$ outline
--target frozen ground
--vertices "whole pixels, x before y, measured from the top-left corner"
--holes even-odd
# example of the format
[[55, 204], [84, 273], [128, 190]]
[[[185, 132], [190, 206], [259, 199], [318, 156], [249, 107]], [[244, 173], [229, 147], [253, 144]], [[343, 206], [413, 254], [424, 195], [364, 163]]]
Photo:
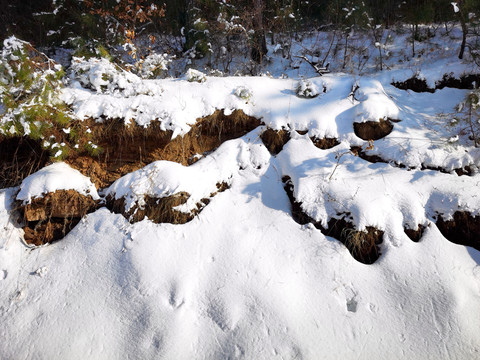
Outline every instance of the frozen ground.
[[[297, 80], [262, 77], [208, 77], [204, 83], [188, 82], [186, 78], [147, 81], [133, 78], [130, 82], [119, 76], [111, 88], [95, 88], [95, 74], [83, 83], [74, 81], [63, 94], [79, 117], [122, 117], [146, 126], [155, 117], [177, 137], [187, 132], [195, 119], [212, 113], [215, 109], [240, 110], [261, 118], [265, 125], [238, 139], [231, 140], [189, 167], [161, 160], [120, 179], [106, 191], [140, 204], [145, 195], [163, 197], [187, 190], [195, 201], [210, 193], [218, 181], [227, 181], [231, 188], [216, 195], [198, 216], [184, 225], [156, 224], [147, 219], [134, 224], [104, 208], [86, 216], [63, 241], [32, 249], [22, 242], [22, 232], [12, 209], [14, 199], [25, 200], [56, 188], [86, 190], [92, 183], [80, 176], [74, 181], [51, 183], [58, 171], [75, 178], [76, 173], [64, 165], [39, 173], [21, 186], [29, 196], [17, 195], [18, 188], [0, 190], [0, 359], [159, 359], [444, 359], [474, 359], [480, 357], [480, 252], [444, 239], [433, 219], [438, 213], [448, 218], [457, 210], [480, 214], [480, 153], [465, 134], [456, 134], [456, 128], [447, 126], [456, 106], [464, 97], [467, 91], [447, 88], [430, 94], [395, 89], [390, 83], [411, 77], [412, 67], [362, 75], [335, 73], [310, 79], [323, 93], [310, 100], [295, 96]], [[303, 203], [303, 211], [323, 224], [339, 213], [348, 211], [357, 230], [372, 226], [385, 231], [380, 257], [372, 266], [356, 262], [344, 245], [309, 224], [300, 225], [294, 221], [282, 177], [287, 175], [292, 179], [296, 199]], [[348, 152], [351, 146], [367, 147], [368, 143], [354, 135], [353, 122], [377, 121], [385, 116], [398, 121], [389, 135], [375, 142], [367, 154], [379, 156], [387, 162], [371, 163]], [[265, 127], [291, 129], [292, 138], [277, 156], [271, 156], [259, 138]], [[449, 54], [436, 61], [426, 61], [421, 71], [432, 84], [459, 61]], [[327, 151], [312, 146], [311, 137], [336, 137], [341, 144]], [[403, 233], [403, 227], [427, 226], [420, 242], [414, 243]], [[458, 176], [451, 170], [469, 166], [473, 171], [470, 176]], [[456, 75], [469, 70], [469, 65], [455, 65]], [[234, 94], [239, 87], [248, 89], [246, 99]], [[353, 98], [350, 93], [356, 83], [359, 87]], [[292, 130], [309, 130], [304, 136]], [[444, 170], [421, 170], [426, 167]]]

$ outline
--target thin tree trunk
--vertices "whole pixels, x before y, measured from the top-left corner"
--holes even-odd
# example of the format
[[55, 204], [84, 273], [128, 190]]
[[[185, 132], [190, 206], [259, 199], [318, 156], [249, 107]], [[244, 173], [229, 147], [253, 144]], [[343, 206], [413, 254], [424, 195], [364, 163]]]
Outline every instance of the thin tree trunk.
[[458, 57], [459, 59], [463, 59], [466, 45], [467, 32], [468, 30], [464, 19], [462, 15], [459, 16], [461, 16], [461, 20], [462, 34], [462, 40]]
[[253, 12], [254, 10], [253, 19], [253, 28], [254, 32], [252, 40], [251, 52], [251, 59], [260, 64], [263, 60], [263, 56], [267, 53], [267, 48], [265, 35], [265, 31], [263, 25], [263, 0], [253, 0]]

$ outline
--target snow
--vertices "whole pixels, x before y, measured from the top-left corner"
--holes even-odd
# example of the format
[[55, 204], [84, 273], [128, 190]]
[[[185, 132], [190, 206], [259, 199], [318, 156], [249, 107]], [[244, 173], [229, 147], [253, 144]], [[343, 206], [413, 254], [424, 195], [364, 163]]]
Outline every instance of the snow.
[[[458, 210], [480, 216], [480, 153], [467, 135], [448, 125], [468, 91], [445, 88], [428, 94], [396, 89], [390, 84], [418, 74], [432, 87], [447, 71], [458, 75], [469, 71], [469, 65], [457, 61], [455, 51], [444, 51], [437, 56], [405, 60], [402, 66], [391, 63], [384, 72], [331, 73], [320, 77], [281, 77], [200, 76], [205, 82], [188, 81], [189, 77], [146, 80], [99, 59], [75, 59], [69, 84], [62, 94], [79, 119], [121, 118], [147, 127], [154, 118], [177, 137], [186, 134], [197, 119], [222, 109], [227, 115], [236, 109], [262, 119], [263, 125], [241, 138], [230, 140], [189, 167], [167, 161], [154, 162], [117, 180], [100, 194], [125, 199], [126, 209], [144, 206], [146, 197], [162, 198], [186, 191], [191, 197], [176, 210], [190, 212], [198, 201], [217, 191], [217, 183], [226, 182], [230, 188], [215, 195], [193, 220], [183, 225], [155, 224], [147, 219], [134, 223], [103, 208], [85, 216], [62, 241], [36, 248], [25, 245], [14, 201], [26, 202], [50, 192], [71, 189], [100, 200], [92, 181], [64, 163], [55, 163], [26, 178], [20, 187], [0, 190], [0, 358], [85, 359], [127, 358], [156, 359], [319, 359], [392, 359], [474, 359], [480, 356], [480, 251], [447, 241], [434, 223], [439, 215], [448, 220]], [[305, 213], [326, 227], [329, 219], [345, 215], [360, 231], [371, 225], [385, 232], [380, 257], [372, 266], [356, 262], [344, 245], [309, 224], [301, 226], [292, 219], [291, 206], [281, 178], [290, 176], [296, 197]], [[396, 121], [392, 133], [370, 145], [355, 135], [352, 124], [389, 118]], [[291, 138], [278, 155], [272, 157], [259, 138], [266, 128], [290, 130]], [[297, 97], [299, 81], [327, 91], [314, 98]], [[326, 151], [316, 148], [310, 137], [336, 137], [340, 144]], [[371, 163], [351, 153], [351, 146], [362, 146], [366, 154], [380, 156], [385, 162]], [[416, 229], [419, 224], [426, 227], [420, 242], [413, 243], [404, 233], [404, 227]], [[398, 51], [407, 34], [387, 46], [388, 51]], [[453, 169], [471, 168], [472, 176], [457, 176]], [[280, 59], [270, 66], [281, 70]], [[435, 40], [426, 47], [442, 44]], [[349, 94], [358, 85], [355, 97]]]
[[355, 97], [361, 102], [355, 109], [355, 121], [360, 122], [386, 120], [387, 118], [394, 119], [398, 119], [399, 115], [399, 109], [386, 93], [381, 84], [378, 80], [369, 80], [359, 83], [358, 95]]
[[43, 168], [37, 172], [25, 178], [20, 186], [20, 190], [15, 198], [24, 203], [30, 203], [32, 198], [42, 197], [42, 195], [60, 190], [74, 190], [85, 196], [90, 195], [94, 200], [98, 200], [99, 196], [95, 187], [88, 177], [84, 176], [77, 170], [72, 168], [67, 164], [63, 162], [57, 162]]

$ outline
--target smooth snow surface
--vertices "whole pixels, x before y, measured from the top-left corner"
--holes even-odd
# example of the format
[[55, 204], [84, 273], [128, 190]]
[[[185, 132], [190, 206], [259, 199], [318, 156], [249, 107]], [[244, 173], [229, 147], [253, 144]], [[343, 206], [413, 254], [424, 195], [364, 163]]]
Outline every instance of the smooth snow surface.
[[24, 180], [20, 186], [20, 190], [16, 198], [24, 203], [29, 203], [32, 198], [40, 197], [45, 194], [59, 190], [74, 190], [83, 195], [90, 195], [94, 200], [98, 200], [99, 198], [96, 188], [89, 178], [83, 175], [77, 170], [72, 168], [67, 164], [62, 162], [58, 162], [45, 167], [24, 179]]

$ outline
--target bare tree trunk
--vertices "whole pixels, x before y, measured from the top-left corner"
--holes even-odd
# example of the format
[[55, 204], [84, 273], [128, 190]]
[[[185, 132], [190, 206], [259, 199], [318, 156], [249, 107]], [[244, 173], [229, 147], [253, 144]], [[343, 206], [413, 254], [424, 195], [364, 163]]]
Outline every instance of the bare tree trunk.
[[[459, 8], [459, 12], [458, 13], [462, 30], [462, 41], [458, 57], [459, 59], [463, 59], [465, 49], [466, 45], [466, 41], [468, 29], [466, 22], [466, 15], [463, 6], [463, 1], [459, 0], [458, 4]], [[468, 14], [468, 9], [467, 12]]]
[[254, 10], [253, 19], [253, 27], [254, 33], [251, 42], [251, 49], [250, 53], [252, 60], [258, 63], [261, 63], [265, 54], [267, 53], [267, 48], [265, 35], [265, 31], [263, 25], [263, 6], [264, 8], [263, 0], [253, 0], [253, 12]]
[[462, 40], [458, 57], [459, 59], [463, 59], [465, 49], [466, 45], [466, 41], [468, 29], [464, 18], [462, 14], [460, 14], [460, 20], [462, 31]]

